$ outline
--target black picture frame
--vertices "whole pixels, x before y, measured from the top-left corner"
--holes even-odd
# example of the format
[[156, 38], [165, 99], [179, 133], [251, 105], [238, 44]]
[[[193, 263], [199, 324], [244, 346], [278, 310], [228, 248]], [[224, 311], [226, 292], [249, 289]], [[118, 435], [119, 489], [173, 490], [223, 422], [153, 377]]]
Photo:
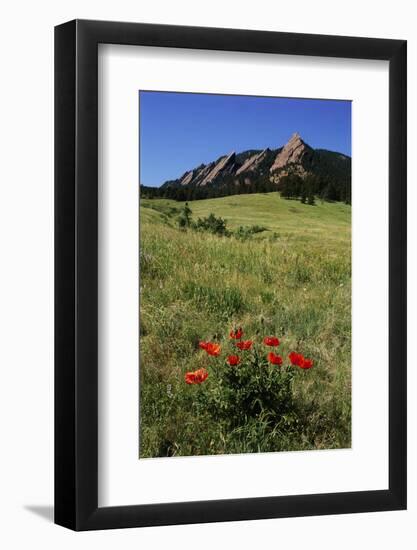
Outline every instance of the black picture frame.
[[[211, 28], [205, 28], [97, 21], [75, 20], [55, 27], [55, 523], [76, 530], [85, 530], [332, 514], [406, 509], [406, 94], [406, 40], [394, 40]], [[389, 346], [389, 489], [328, 494], [315, 494], [98, 508], [98, 313], [98, 45], [102, 43], [345, 58], [389, 61], [389, 341], [394, 344]]]

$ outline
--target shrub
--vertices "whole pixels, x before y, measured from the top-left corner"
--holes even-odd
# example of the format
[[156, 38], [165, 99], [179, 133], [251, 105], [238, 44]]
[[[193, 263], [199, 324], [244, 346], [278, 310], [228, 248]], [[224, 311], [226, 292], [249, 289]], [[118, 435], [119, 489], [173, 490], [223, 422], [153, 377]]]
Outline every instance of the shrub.
[[316, 204], [314, 194], [310, 193], [312, 194], [309, 194], [308, 199], [308, 205], [310, 205], [314, 206]]
[[253, 225], [251, 226], [241, 226], [236, 230], [234, 234], [236, 238], [243, 240], [246, 240], [252, 237], [253, 235], [267, 230], [268, 229], [264, 227], [259, 225]]
[[227, 229], [227, 224], [226, 220], [220, 217], [216, 217], [212, 212], [208, 217], [200, 218], [193, 224], [193, 228], [197, 230], [203, 231], [207, 231], [213, 234], [221, 236], [228, 236], [231, 234]]
[[180, 229], [184, 229], [190, 227], [192, 223], [192, 211], [189, 207], [188, 202], [186, 202], [185, 205], [181, 211], [181, 212], [178, 219], [178, 224]]

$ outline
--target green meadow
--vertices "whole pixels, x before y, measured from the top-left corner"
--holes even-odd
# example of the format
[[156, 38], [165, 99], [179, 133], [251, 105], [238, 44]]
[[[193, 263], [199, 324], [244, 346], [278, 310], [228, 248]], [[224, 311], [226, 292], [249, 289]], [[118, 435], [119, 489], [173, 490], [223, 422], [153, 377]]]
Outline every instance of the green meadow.
[[[227, 220], [228, 237], [188, 228], [180, 228], [177, 222], [185, 203], [162, 199], [140, 199], [140, 457], [172, 456], [346, 448], [351, 446], [351, 205], [318, 201], [314, 206], [281, 198], [278, 193], [239, 195], [189, 202], [193, 221], [213, 214]], [[232, 328], [242, 326], [247, 339], [254, 340], [261, 349], [263, 336], [276, 335], [281, 341], [278, 351], [285, 359], [291, 350], [300, 351], [315, 362], [308, 372], [295, 367], [293, 384], [294, 404], [290, 422], [273, 425], [263, 414], [232, 427], [225, 417], [201, 406], [201, 393], [215, 391], [213, 359], [198, 347], [199, 340], [217, 341], [225, 349], [230, 349], [229, 333]], [[205, 367], [209, 372], [208, 380], [197, 386], [188, 386], [184, 380], [185, 372]], [[258, 226], [258, 231], [240, 236], [237, 229]]]

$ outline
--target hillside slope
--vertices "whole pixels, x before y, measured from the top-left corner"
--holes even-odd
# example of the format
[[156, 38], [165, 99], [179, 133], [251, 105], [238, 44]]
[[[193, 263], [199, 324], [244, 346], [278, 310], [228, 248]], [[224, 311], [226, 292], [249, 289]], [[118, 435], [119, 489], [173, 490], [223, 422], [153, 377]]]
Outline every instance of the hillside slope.
[[[229, 229], [235, 229], [240, 226], [259, 225], [266, 227], [266, 231], [257, 235], [258, 239], [269, 237], [275, 232], [288, 235], [299, 236], [314, 242], [314, 238], [320, 236], [320, 246], [325, 242], [350, 239], [351, 206], [343, 203], [331, 203], [320, 201], [313, 207], [296, 201], [281, 199], [278, 193], [266, 193], [264, 194], [236, 195], [213, 199], [190, 201], [188, 204], [192, 211], [193, 219], [207, 216], [211, 213], [226, 219]], [[179, 214], [182, 207], [181, 203], [168, 199], [141, 199], [141, 211], [144, 219], [156, 221], [176, 225], [176, 218]], [[159, 212], [159, 218], [154, 216]]]

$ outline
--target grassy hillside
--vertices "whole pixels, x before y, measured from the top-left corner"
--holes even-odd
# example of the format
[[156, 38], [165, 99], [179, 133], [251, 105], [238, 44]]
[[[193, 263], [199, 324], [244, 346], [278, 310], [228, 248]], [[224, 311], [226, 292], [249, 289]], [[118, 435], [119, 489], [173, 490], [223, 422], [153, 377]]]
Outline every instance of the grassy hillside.
[[[194, 218], [207, 216], [212, 212], [217, 216], [226, 218], [230, 227], [235, 228], [241, 225], [253, 225], [258, 224], [266, 227], [271, 232], [310, 238], [314, 236], [326, 239], [339, 240], [350, 243], [351, 206], [341, 203], [319, 202], [313, 207], [294, 200], [281, 199], [277, 193], [266, 193], [263, 194], [235, 195], [221, 198], [193, 201], [189, 202]], [[144, 199], [141, 203], [141, 211], [146, 217], [148, 209], [152, 209], [169, 217], [173, 218], [181, 211], [182, 203], [167, 199]], [[170, 222], [176, 222], [172, 218]]]
[[[140, 457], [333, 448], [350, 447], [350, 314], [351, 289], [350, 206], [338, 203], [326, 203], [310, 206], [280, 198], [277, 193], [241, 195], [190, 202], [193, 220], [213, 213], [227, 219], [229, 229], [254, 225], [263, 226], [265, 230], [245, 240], [178, 228], [177, 219], [183, 204], [165, 199], [142, 200], [140, 212], [140, 300], [141, 320], [140, 353], [141, 402], [140, 407]], [[226, 349], [229, 344], [227, 335], [233, 326], [243, 326], [246, 336], [260, 343], [263, 335], [276, 335], [283, 339], [279, 351], [285, 357], [292, 349], [302, 349], [305, 355], [314, 359], [314, 369], [295, 373], [294, 388], [296, 399], [295, 413], [287, 427], [273, 429], [259, 419], [233, 430], [220, 420], [216, 420], [203, 409], [194, 407], [200, 392], [207, 391], [215, 378], [213, 373], [201, 387], [186, 386], [183, 373], [203, 367], [212, 369], [211, 358], [197, 347], [200, 340], [216, 340]]]

